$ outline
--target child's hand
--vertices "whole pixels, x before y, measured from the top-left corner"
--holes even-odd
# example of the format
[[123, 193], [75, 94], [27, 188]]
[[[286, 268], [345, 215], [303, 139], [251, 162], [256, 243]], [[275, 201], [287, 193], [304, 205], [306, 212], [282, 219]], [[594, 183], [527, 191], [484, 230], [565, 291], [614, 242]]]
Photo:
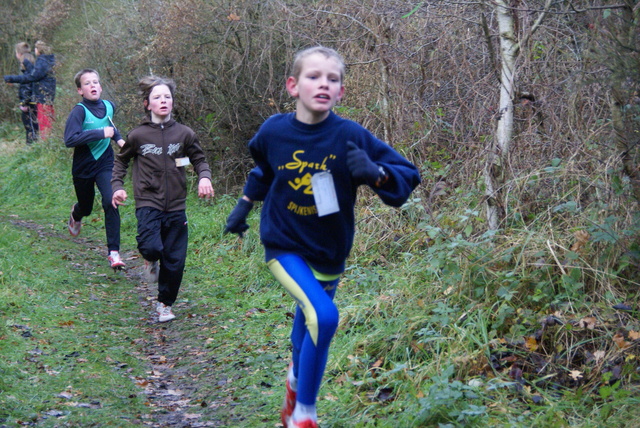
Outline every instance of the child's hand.
[[114, 136], [114, 128], [109, 126], [108, 126], [103, 129], [104, 131], [104, 138], [110, 138]]
[[121, 189], [113, 193], [112, 198], [112, 206], [117, 209], [119, 205], [124, 205], [127, 198], [127, 194], [125, 190]]
[[199, 182], [198, 189], [198, 197], [201, 198], [209, 198], [214, 196], [214, 190], [211, 183], [210, 179], [206, 178], [202, 178]]
[[352, 176], [355, 180], [362, 181], [374, 187], [380, 178], [381, 174], [379, 166], [370, 160], [370, 159], [366, 152], [358, 147], [354, 142], [348, 140], [347, 145], [348, 149], [346, 162]]
[[225, 228], [224, 233], [235, 233], [242, 237], [243, 233], [250, 227], [246, 223], [246, 219], [253, 206], [253, 203], [243, 198], [240, 198], [237, 204], [232, 211], [227, 219], [227, 223]]
[[26, 112], [30, 111], [28, 110], [30, 109], [26, 106], [20, 105], [19, 107], [21, 111]]

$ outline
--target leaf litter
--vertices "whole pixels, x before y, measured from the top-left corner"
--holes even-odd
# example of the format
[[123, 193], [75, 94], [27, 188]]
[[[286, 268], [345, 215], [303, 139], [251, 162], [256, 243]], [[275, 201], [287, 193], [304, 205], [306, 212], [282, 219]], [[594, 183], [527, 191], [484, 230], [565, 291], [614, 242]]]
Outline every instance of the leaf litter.
[[540, 327], [533, 335], [523, 337], [519, 340], [501, 338], [491, 342], [490, 357], [487, 365], [471, 375], [480, 375], [490, 379], [500, 376], [511, 378], [515, 383], [515, 390], [521, 392], [535, 403], [540, 402], [540, 397], [531, 395], [529, 386], [533, 386], [551, 391], [562, 389], [574, 389], [580, 387], [597, 395], [602, 395], [602, 388], [618, 382], [634, 383], [634, 374], [638, 369], [640, 358], [640, 335], [638, 331], [638, 318], [629, 313], [606, 309], [594, 309], [591, 315], [576, 319], [573, 315], [557, 312], [538, 321]]

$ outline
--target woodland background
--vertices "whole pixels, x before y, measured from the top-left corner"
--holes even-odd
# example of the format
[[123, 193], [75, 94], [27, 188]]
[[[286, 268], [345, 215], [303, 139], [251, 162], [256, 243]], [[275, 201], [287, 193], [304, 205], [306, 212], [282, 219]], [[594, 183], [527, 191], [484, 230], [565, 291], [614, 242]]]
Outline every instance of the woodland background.
[[[633, 178], [631, 189], [638, 198], [638, 18], [638, 1], [474, 1], [401, 2], [397, 1], [283, 2], [279, 1], [123, 0], [94, 1], [54, 0], [26, 2], [11, 0], [2, 3], [0, 63], [5, 75], [18, 72], [12, 45], [17, 41], [43, 39], [53, 45], [58, 61], [59, 98], [56, 105], [60, 123], [77, 98], [72, 75], [85, 66], [101, 71], [105, 96], [118, 103], [120, 128], [127, 129], [136, 124], [141, 114], [135, 83], [142, 76], [152, 73], [173, 77], [178, 84], [176, 116], [198, 132], [221, 176], [222, 191], [230, 191], [248, 169], [246, 143], [267, 116], [294, 108], [283, 86], [293, 52], [314, 44], [328, 44], [342, 53], [348, 63], [346, 96], [338, 112], [361, 123], [412, 158], [423, 170], [427, 191], [438, 181], [445, 192], [470, 184], [481, 185], [488, 154], [495, 153], [496, 128], [505, 106], [500, 100], [501, 36], [518, 44], [511, 95], [515, 119], [511, 148], [500, 168], [506, 177], [518, 178], [547, 165], [556, 157], [587, 171], [608, 165], [620, 172], [610, 177]], [[510, 199], [517, 201], [523, 218], [534, 217], [547, 206], [552, 189], [542, 180], [527, 188], [503, 182]], [[0, 118], [15, 117], [14, 89], [7, 85], [1, 94]], [[497, 27], [500, 9], [513, 19], [511, 33]], [[613, 130], [621, 130], [625, 146], [621, 146]]]
[[[13, 54], [14, 42], [43, 39], [52, 45], [58, 62], [57, 127], [60, 137], [67, 113], [78, 100], [72, 76], [83, 67], [97, 68], [101, 75], [104, 97], [119, 105], [116, 120], [120, 130], [130, 130], [143, 115], [136, 93], [137, 79], [151, 73], [168, 76], [177, 82], [175, 117], [197, 131], [214, 171], [216, 194], [237, 197], [251, 164], [245, 145], [267, 116], [291, 110], [295, 106], [283, 87], [293, 53], [302, 48], [320, 43], [336, 48], [347, 60], [346, 94], [336, 112], [360, 122], [419, 166], [424, 181], [398, 215], [383, 210], [368, 191], [363, 191], [354, 258], [365, 265], [391, 269], [404, 265], [408, 282], [430, 287], [423, 319], [407, 337], [408, 348], [422, 352], [434, 345], [434, 334], [459, 335], [456, 325], [473, 319], [486, 321], [485, 353], [488, 370], [460, 357], [449, 375], [463, 379], [484, 372], [501, 373], [518, 383], [528, 376], [545, 380], [552, 367], [562, 371], [553, 387], [590, 388], [605, 403], [615, 389], [638, 388], [638, 287], [640, 283], [640, 1], [636, 0], [439, 1], [409, 2], [390, 0], [289, 1], [119, 0], [88, 1], [74, 0], [7, 1], [0, 5], [0, 67], [4, 74], [17, 74], [18, 65]], [[6, 84], [0, 91], [0, 120], [19, 123], [15, 88]], [[518, 364], [506, 359], [518, 348]]]

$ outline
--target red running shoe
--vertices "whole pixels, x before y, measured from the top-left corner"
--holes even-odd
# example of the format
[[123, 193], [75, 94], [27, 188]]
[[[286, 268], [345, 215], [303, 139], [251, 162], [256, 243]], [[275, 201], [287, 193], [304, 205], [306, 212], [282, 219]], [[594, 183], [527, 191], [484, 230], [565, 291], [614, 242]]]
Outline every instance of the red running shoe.
[[289, 428], [318, 428], [318, 426], [317, 421], [315, 421], [311, 419], [305, 419], [299, 422], [291, 421], [290, 422]]
[[281, 421], [285, 428], [289, 427], [290, 422], [292, 414], [294, 410], [296, 402], [297, 392], [291, 389], [288, 377], [288, 373], [292, 366], [291, 362], [287, 371], [286, 390], [286, 394], [283, 403], [281, 411]]

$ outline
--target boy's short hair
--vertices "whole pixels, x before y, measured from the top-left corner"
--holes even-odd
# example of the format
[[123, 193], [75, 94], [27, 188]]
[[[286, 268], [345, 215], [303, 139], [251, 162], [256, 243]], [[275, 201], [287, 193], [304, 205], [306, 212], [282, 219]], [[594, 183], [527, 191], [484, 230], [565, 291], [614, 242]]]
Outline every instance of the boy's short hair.
[[35, 64], [35, 59], [33, 55], [29, 52], [26, 52], [22, 54], [21, 69], [25, 69], [24, 61], [27, 60], [32, 64]]
[[[171, 79], [152, 75], [146, 76], [141, 79], [138, 84], [139, 89], [138, 93], [141, 97], [143, 101], [143, 105], [146, 101], [148, 104], [149, 97], [154, 87], [161, 85], [166, 85], [169, 89], [172, 97], [174, 97], [176, 86], [175, 82]], [[148, 116], [151, 113], [146, 110], [146, 103], [145, 105], [145, 112]]]
[[87, 68], [84, 69], [76, 73], [74, 77], [74, 80], [77, 88], [81, 88], [81, 79], [83, 75], [91, 73], [95, 73], [97, 76], [99, 81], [100, 77], [99, 74], [96, 70]]
[[52, 54], [52, 48], [42, 40], [38, 40], [35, 44], [35, 48], [37, 49], [39, 54], [43, 54], [47, 55]]
[[20, 55], [24, 55], [26, 53], [30, 53], [31, 51], [30, 45], [26, 42], [18, 42], [20, 43], [16, 43], [14, 47], [15, 49], [16, 54]]
[[335, 50], [331, 48], [319, 45], [299, 51], [294, 57], [291, 76], [298, 79], [302, 69], [303, 61], [307, 56], [318, 53], [323, 55], [327, 58], [333, 58], [337, 60], [340, 66], [340, 75], [341, 83], [344, 79], [345, 69], [346, 68], [343, 57]]

